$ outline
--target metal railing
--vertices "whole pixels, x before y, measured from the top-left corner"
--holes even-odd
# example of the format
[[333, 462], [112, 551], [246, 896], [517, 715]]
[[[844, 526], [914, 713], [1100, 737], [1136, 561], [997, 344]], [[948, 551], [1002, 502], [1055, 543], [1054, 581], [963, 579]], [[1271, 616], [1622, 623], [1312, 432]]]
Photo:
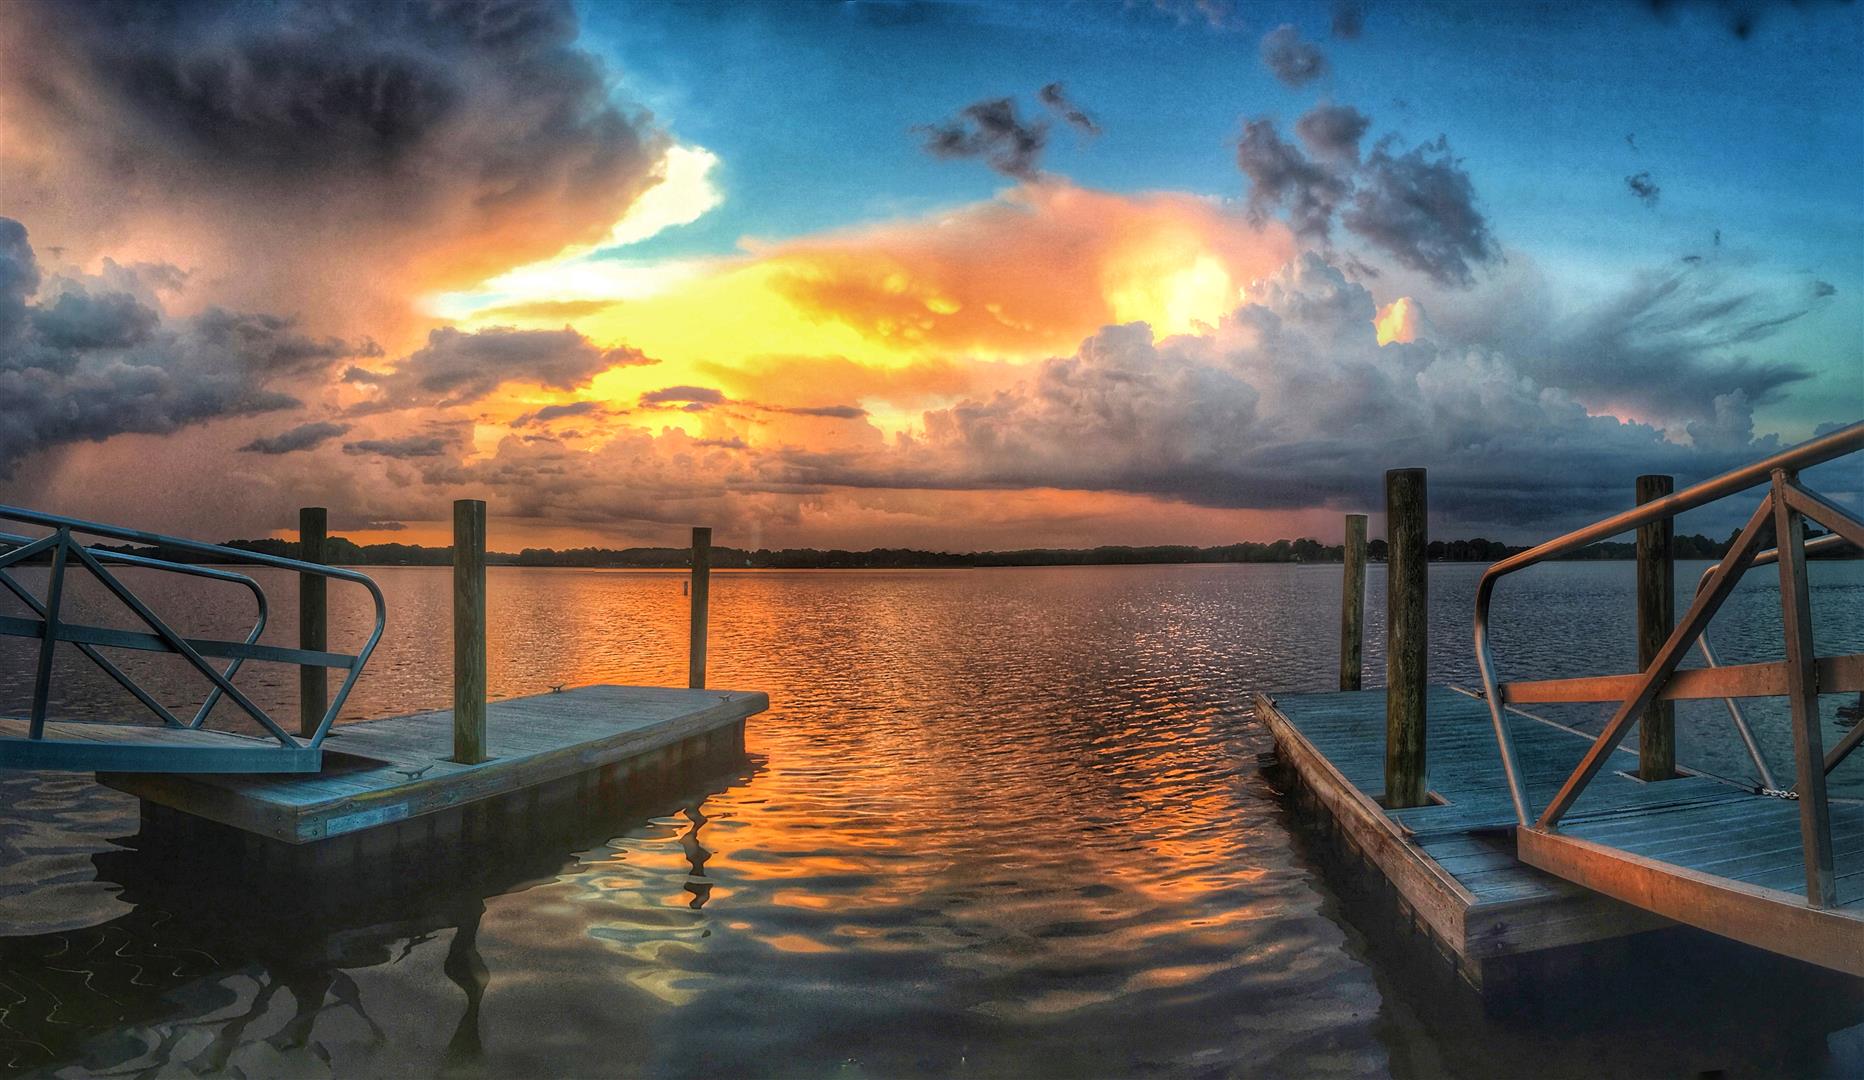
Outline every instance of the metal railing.
[[[1790, 788], [1780, 788], [1760, 749], [1737, 698], [1724, 696], [1723, 701], [1733, 725], [1758, 773], [1758, 793], [1793, 797], [1796, 793]], [[1842, 546], [1848, 542], [1839, 533], [1831, 533], [1805, 541], [1804, 550], [1808, 555]], [[1696, 640], [1706, 667], [1713, 668], [1722, 666], [1712, 648], [1705, 631]], [[1756, 554], [1749, 568], [1778, 562], [1779, 548], [1774, 548]], [[1712, 564], [1700, 575], [1696, 587], [1698, 593], [1706, 586], [1717, 567]]]
[[[352, 570], [1, 505], [0, 520], [52, 530], [38, 538], [1, 531], [0, 585], [26, 605], [36, 618], [0, 617], [0, 635], [40, 640], [28, 725], [28, 739], [43, 739], [52, 680], [55, 648], [60, 641], [71, 644], [169, 727], [200, 728], [222, 698], [233, 702], [285, 748], [316, 748], [323, 742], [386, 627], [386, 601], [370, 577]], [[77, 539], [81, 536], [145, 545], [160, 551], [205, 556], [227, 563], [270, 567], [362, 585], [374, 603], [374, 624], [363, 646], [354, 654], [258, 644], [270, 610], [263, 588], [251, 577], [223, 567], [103, 550]], [[184, 637], [106, 568], [113, 565], [150, 569], [239, 584], [252, 592], [258, 610], [251, 630], [240, 640]], [[345, 676], [310, 736], [301, 739], [292, 735], [231, 681], [247, 660], [346, 670]], [[104, 647], [180, 655], [211, 684], [206, 699], [190, 719], [184, 722], [100, 651]], [[74, 559], [149, 629], [142, 632], [70, 622], [62, 618], [67, 571]], [[44, 599], [27, 590], [8, 570], [41, 556], [51, 562]], [[209, 663], [208, 657], [229, 660], [224, 670]]]
[[[1786, 696], [1790, 704], [1809, 901], [1819, 906], [1836, 904], [1829, 808], [1825, 777], [1864, 741], [1864, 723], [1854, 728], [1827, 753], [1822, 750], [1818, 694], [1864, 690], [1864, 654], [1821, 658], [1814, 654], [1805, 561], [1807, 551], [1843, 540], [1864, 548], [1864, 523], [1798, 483], [1798, 472], [1864, 450], [1864, 422], [1859, 422], [1671, 495], [1608, 518], [1495, 563], [1484, 573], [1477, 591], [1474, 626], [1476, 656], [1518, 824], [1547, 831], [1556, 827], [1647, 707], [1660, 700]], [[1497, 582], [1507, 575], [1627, 531], [1745, 492], [1764, 483], [1769, 488], [1723, 558], [1706, 573], [1690, 605], [1648, 667], [1639, 673], [1510, 683], [1499, 683], [1489, 640], [1489, 609]], [[1537, 818], [1530, 813], [1519, 764], [1503, 712], [1510, 705], [1533, 702], [1615, 702], [1620, 705], [1571, 774]], [[1785, 660], [1775, 662], [1720, 666], [1678, 671], [1680, 663], [1747, 569], [1769, 560], [1780, 565]], [[1829, 528], [1837, 539], [1807, 542], [1802, 533], [1806, 518]], [[1736, 707], [1738, 728], [1758, 761], [1760, 753]]]

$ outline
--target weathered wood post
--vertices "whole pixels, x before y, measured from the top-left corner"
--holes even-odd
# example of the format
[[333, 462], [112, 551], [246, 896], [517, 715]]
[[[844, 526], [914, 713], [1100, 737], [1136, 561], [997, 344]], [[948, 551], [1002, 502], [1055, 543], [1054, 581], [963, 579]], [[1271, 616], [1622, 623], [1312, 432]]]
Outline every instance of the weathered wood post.
[[1386, 473], [1388, 633], [1386, 682], [1387, 690], [1386, 805], [1390, 808], [1417, 807], [1427, 803], [1426, 702], [1428, 667], [1427, 500], [1426, 469], [1393, 469]]
[[[328, 610], [327, 605], [327, 578], [301, 572], [299, 586], [299, 645], [301, 649], [321, 652], [327, 649]], [[313, 737], [328, 705], [327, 688], [328, 668], [301, 664], [300, 669], [300, 735], [305, 738]], [[327, 509], [322, 507], [306, 507], [299, 510], [299, 557], [302, 561], [320, 564], [327, 562]]]
[[689, 672], [689, 688], [704, 689], [706, 682], [709, 589], [711, 528], [695, 526], [692, 530], [691, 561]]
[[[1640, 671], [1652, 665], [1674, 628], [1674, 518], [1666, 518], [1640, 526], [1636, 534], [1636, 583], [1637, 661]], [[1675, 703], [1661, 700], [1648, 705], [1640, 720], [1639, 777], [1646, 781], [1668, 780], [1675, 776]], [[1666, 475], [1649, 474], [1638, 476], [1635, 483], [1636, 504], [1642, 505], [1674, 493], [1674, 477]]]
[[453, 546], [454, 726], [454, 750], [452, 760], [465, 764], [477, 764], [486, 760], [487, 647], [486, 642], [486, 502], [479, 500], [456, 500], [453, 509], [454, 542]]
[[1363, 617], [1367, 546], [1367, 516], [1362, 514], [1347, 514], [1345, 518], [1345, 533], [1343, 543], [1344, 577], [1342, 599], [1340, 656], [1340, 689], [1344, 691], [1359, 691], [1362, 685]]
[[1794, 477], [1777, 468], [1771, 474], [1783, 624], [1786, 649], [1787, 689], [1792, 727], [1807, 897], [1813, 907], [1830, 908], [1838, 905], [1832, 830], [1818, 696], [1818, 681], [1804, 543], [1804, 517], [1785, 500]]

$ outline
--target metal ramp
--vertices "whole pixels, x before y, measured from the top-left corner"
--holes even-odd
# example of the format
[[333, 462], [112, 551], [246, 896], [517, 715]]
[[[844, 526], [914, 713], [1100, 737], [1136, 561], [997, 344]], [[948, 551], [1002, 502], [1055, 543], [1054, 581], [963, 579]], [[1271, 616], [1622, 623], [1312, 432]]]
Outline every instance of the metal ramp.
[[[384, 596], [370, 578], [354, 571], [0, 505], [0, 521], [49, 531], [37, 536], [0, 532], [0, 588], [18, 600], [33, 617], [0, 615], [0, 635], [38, 640], [31, 703], [24, 717], [0, 717], [0, 768], [161, 773], [315, 773], [322, 767], [322, 743], [382, 635], [386, 617]], [[366, 587], [374, 602], [375, 623], [365, 643], [356, 654], [259, 644], [270, 608], [263, 588], [250, 576], [225, 568], [225, 564], [258, 565], [296, 571], [301, 581], [338, 580]], [[132, 567], [236, 584], [251, 592], [256, 609], [251, 630], [240, 640], [185, 637], [135, 594], [112, 567]], [[314, 724], [307, 718], [294, 736], [237, 687], [233, 679], [247, 661], [345, 671], [344, 679]], [[94, 723], [47, 718], [58, 645], [72, 646], [132, 697], [157, 723]], [[105, 654], [112, 649], [180, 655], [205, 683], [206, 697], [185, 721]], [[100, 583], [143, 629], [133, 630], [67, 620], [66, 581], [74, 566]], [[267, 733], [261, 737], [206, 728], [206, 720], [220, 702], [229, 701]], [[14, 573], [20, 566], [39, 562], [50, 566], [43, 597], [25, 586]], [[150, 547], [162, 557], [106, 549], [104, 540]], [[182, 558], [211, 560], [216, 566], [187, 561]], [[218, 668], [209, 659], [228, 661]]]
[[[1515, 816], [1517, 856], [1529, 865], [1676, 921], [1852, 975], [1864, 976], [1864, 805], [1830, 797], [1825, 778], [1864, 741], [1861, 722], [1825, 751], [1818, 695], [1864, 692], [1864, 654], [1821, 657], [1814, 652], [1806, 552], [1848, 543], [1864, 549], [1864, 523], [1799, 483], [1798, 472], [1864, 450], [1864, 421], [1763, 460], [1568, 534], [1492, 565], [1479, 582], [1474, 645]], [[1721, 561], [1704, 574], [1690, 605], [1645, 671], [1629, 674], [1499, 683], [1488, 639], [1489, 609], [1496, 583], [1510, 573], [1613, 536], [1763, 485], [1767, 491]], [[1635, 723], [1659, 701], [1722, 698], [1762, 780], [1749, 797], [1693, 800], [1633, 813], [1589, 808], [1579, 800]], [[1530, 810], [1515, 746], [1503, 713], [1528, 703], [1615, 702], [1614, 714], [1548, 804], [1536, 814]], [[1768, 562], [1779, 565], [1785, 659], [1720, 667], [1702, 635], [1745, 571]], [[1790, 707], [1796, 779], [1791, 789], [1777, 789], [1737, 702], [1748, 697], [1785, 697]], [[1700, 648], [1708, 667], [1678, 670], [1690, 649]], [[1808, 519], [1832, 531], [1808, 542]]]

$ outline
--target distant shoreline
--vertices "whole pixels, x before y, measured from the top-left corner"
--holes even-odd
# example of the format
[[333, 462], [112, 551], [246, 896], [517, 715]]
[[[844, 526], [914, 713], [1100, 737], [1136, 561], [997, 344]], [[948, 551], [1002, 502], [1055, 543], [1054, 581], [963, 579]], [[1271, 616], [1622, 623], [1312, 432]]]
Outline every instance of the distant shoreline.
[[[718, 569], [905, 569], [1096, 565], [1181, 565], [1247, 563], [1341, 563], [1342, 547], [1303, 538], [1266, 543], [1248, 542], [1209, 547], [1179, 545], [1110, 546], [1076, 549], [1029, 549], [960, 553], [883, 548], [865, 550], [712, 548], [712, 566]], [[563, 550], [528, 548], [516, 553], [488, 552], [488, 565], [604, 569], [687, 569], [691, 559], [687, 548], [638, 547], [625, 549], [585, 548]], [[343, 566], [443, 566], [451, 564], [451, 548], [398, 544], [359, 545], [339, 536], [327, 540], [327, 562]], [[1430, 561], [1491, 563], [1527, 548], [1475, 538], [1430, 542]], [[1677, 560], [1719, 560], [1728, 545], [1698, 534], [1674, 538]], [[1634, 543], [1604, 541], [1563, 557], [1564, 561], [1628, 560], [1634, 557]], [[227, 541], [223, 546], [277, 556], [298, 557], [296, 541], [269, 539]], [[129, 545], [104, 549], [185, 562], [208, 561], [190, 552]], [[1385, 541], [1376, 538], [1367, 545], [1373, 562], [1385, 559]], [[1828, 553], [1826, 557], [1857, 557], [1853, 549]]]

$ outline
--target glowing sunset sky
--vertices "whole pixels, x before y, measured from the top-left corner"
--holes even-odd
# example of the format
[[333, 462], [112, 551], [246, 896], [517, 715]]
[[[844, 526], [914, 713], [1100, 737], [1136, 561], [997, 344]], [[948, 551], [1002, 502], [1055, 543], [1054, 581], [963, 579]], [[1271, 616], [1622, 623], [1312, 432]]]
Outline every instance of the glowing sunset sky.
[[13, 3], [0, 23], [0, 500], [217, 539], [287, 529], [301, 504], [329, 505], [336, 529], [360, 540], [443, 542], [449, 501], [486, 497], [497, 548], [667, 541], [685, 523], [713, 524], [727, 545], [971, 548], [1337, 537], [1340, 511], [1375, 508], [1384, 468], [1429, 466], [1439, 530], [1525, 541], [1626, 503], [1638, 471], [1696, 479], [1864, 414], [1864, 12], [1857, 4], [1536, 6], [1237, 2], [369, 3]]

